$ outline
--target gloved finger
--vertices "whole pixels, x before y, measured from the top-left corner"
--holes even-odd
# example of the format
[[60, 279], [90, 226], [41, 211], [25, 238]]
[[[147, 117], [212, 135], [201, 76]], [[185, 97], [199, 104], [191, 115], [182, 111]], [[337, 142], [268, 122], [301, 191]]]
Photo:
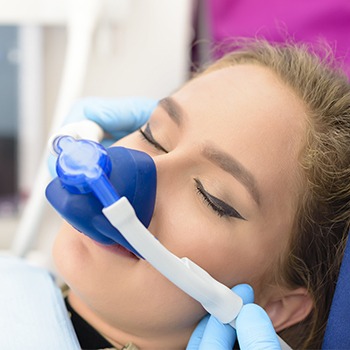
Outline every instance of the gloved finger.
[[236, 340], [236, 333], [235, 329], [231, 326], [227, 324], [222, 323], [213, 316], [212, 315], [209, 319], [203, 334], [201, 343], [198, 349], [203, 350], [213, 350], [211, 349], [220, 350], [225, 350], [232, 349]]
[[209, 319], [209, 315], [208, 315], [204, 317], [199, 323], [192, 334], [189, 342], [186, 348], [186, 350], [198, 350], [208, 321]]
[[56, 167], [56, 165], [57, 157], [49, 153], [48, 159], [47, 160], [47, 164], [49, 171], [51, 177], [54, 178], [57, 176]]
[[248, 304], [244, 305], [236, 320], [236, 328], [238, 341], [241, 349], [248, 350], [281, 350], [278, 338], [271, 321], [266, 312], [261, 307], [256, 304]]
[[88, 103], [85, 104], [84, 111], [86, 118], [96, 122], [107, 132], [112, 135], [116, 140], [134, 131], [147, 122], [152, 113], [157, 105], [158, 101], [153, 99], [138, 97], [133, 97], [131, 98], [105, 99], [95, 98], [91, 98]]
[[[197, 327], [191, 337], [187, 350], [195, 350], [199, 349], [204, 350], [214, 349], [219, 350], [223, 350], [232, 349], [236, 339], [236, 334], [234, 329], [229, 325], [224, 325], [212, 315], [209, 319], [205, 318], [205, 321], [202, 320]], [[254, 298], [254, 293], [252, 288], [246, 284], [242, 284], [234, 287], [231, 289], [243, 299], [243, 303], [253, 302]]]
[[[108, 147], [117, 140], [136, 130], [147, 121], [158, 103], [157, 100], [139, 97], [119, 98], [107, 98], [90, 97], [77, 100], [71, 108], [63, 123], [65, 125], [89, 119], [97, 123], [108, 133], [112, 135], [113, 139], [108, 139], [102, 140], [102, 144], [106, 147]], [[48, 158], [48, 165], [49, 171], [52, 177], [56, 177], [56, 157], [50, 155]]]
[[252, 287], [250, 285], [246, 284], [240, 284], [233, 287], [232, 290], [233, 291], [241, 297], [243, 301], [243, 304], [253, 303], [254, 301], [254, 291]]

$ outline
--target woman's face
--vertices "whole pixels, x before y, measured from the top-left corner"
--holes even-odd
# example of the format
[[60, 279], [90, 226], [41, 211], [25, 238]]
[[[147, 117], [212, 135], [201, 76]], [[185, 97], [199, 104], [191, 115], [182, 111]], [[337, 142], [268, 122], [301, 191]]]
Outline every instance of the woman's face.
[[[164, 246], [179, 257], [188, 257], [220, 281], [230, 287], [239, 283], [250, 283], [256, 290], [256, 300], [263, 304], [268, 292], [264, 282], [288, 243], [300, 187], [298, 183], [298, 160], [306, 128], [304, 107], [298, 98], [268, 69], [255, 65], [237, 65], [203, 75], [191, 81], [168, 98], [162, 100], [149, 121], [142, 129], [121, 140], [116, 144], [146, 152], [153, 157], [157, 168], [157, 195], [154, 213], [149, 229]], [[152, 344], [152, 339], [171, 339], [172, 344], [184, 344], [196, 323], [205, 313], [199, 304], [186, 295], [143, 260], [139, 260], [124, 254], [109, 251], [97, 245], [90, 239], [66, 225], [59, 234], [55, 243], [54, 256], [58, 269], [72, 290], [72, 302], [89, 321], [104, 334], [121, 342], [136, 339], [135, 343]]]

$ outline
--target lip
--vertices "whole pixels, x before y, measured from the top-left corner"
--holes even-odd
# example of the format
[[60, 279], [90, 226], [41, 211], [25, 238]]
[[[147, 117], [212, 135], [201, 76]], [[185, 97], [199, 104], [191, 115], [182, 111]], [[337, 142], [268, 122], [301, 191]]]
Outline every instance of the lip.
[[132, 258], [136, 260], [141, 260], [136, 255], [127, 249], [123, 246], [117, 243], [115, 244], [109, 245], [105, 245], [92, 240], [97, 246], [105, 250], [115, 254], [122, 255], [127, 257]]

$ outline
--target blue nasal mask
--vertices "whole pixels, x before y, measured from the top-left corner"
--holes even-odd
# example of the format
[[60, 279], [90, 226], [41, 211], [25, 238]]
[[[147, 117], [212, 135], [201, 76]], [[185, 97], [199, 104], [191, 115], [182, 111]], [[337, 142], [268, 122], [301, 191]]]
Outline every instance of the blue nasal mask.
[[46, 190], [47, 199], [66, 221], [79, 231], [100, 243], [108, 245], [118, 243], [139, 256], [141, 256], [129, 243], [117, 229], [111, 225], [101, 210], [117, 201], [124, 195], [133, 207], [138, 218], [144, 226], [148, 227], [153, 214], [156, 192], [156, 169], [152, 158], [146, 153], [122, 147], [113, 147], [106, 149], [97, 143], [85, 140], [77, 140], [68, 136], [61, 136], [55, 140], [53, 147], [58, 156], [56, 167], [58, 177], [49, 184]]

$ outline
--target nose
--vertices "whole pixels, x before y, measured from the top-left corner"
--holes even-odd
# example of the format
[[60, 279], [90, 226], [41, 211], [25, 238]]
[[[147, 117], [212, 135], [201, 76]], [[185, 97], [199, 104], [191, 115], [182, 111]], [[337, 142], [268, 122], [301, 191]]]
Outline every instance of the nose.
[[168, 153], [155, 156], [153, 158], [157, 171], [157, 192], [160, 192], [160, 187], [163, 190], [167, 188], [169, 189], [173, 188], [172, 184], [183, 181], [183, 180], [187, 180], [197, 163], [198, 154], [197, 156], [194, 150], [192, 153], [189, 147], [178, 148]]
[[195, 167], [196, 162], [194, 158], [190, 156], [189, 152], [185, 152], [185, 150], [175, 150], [168, 153], [155, 156], [153, 158], [157, 171], [157, 188], [155, 205], [152, 220], [149, 228], [152, 233], [157, 236], [159, 227], [158, 226], [168, 218], [172, 216], [171, 212], [175, 202], [184, 199], [186, 195], [185, 190], [191, 177], [193, 167]]

